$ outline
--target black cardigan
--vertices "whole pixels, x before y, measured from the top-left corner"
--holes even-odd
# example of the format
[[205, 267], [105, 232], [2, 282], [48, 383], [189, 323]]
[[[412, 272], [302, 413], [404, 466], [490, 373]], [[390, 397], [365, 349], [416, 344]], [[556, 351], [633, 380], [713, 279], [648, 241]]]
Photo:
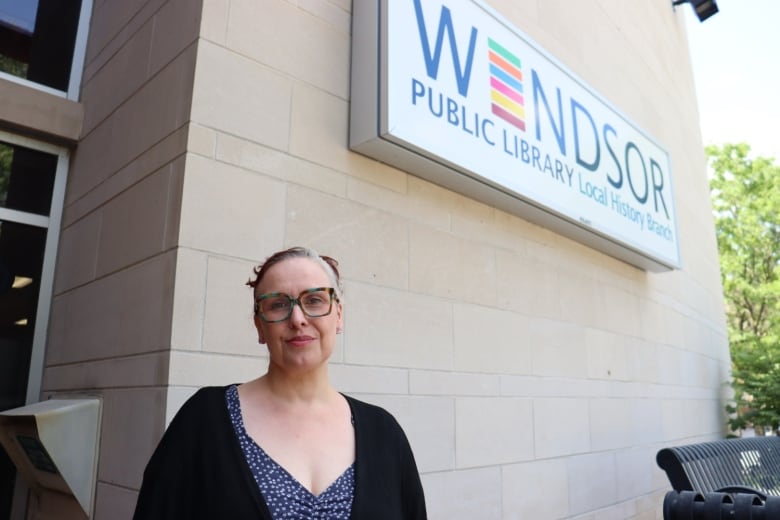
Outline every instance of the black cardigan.
[[[225, 399], [226, 387], [207, 387], [199, 390], [182, 407], [173, 419], [146, 467], [133, 520], [184, 519], [273, 520], [249, 468], [233, 429]], [[355, 492], [351, 516], [355, 520], [418, 520], [427, 518], [423, 491], [413, 455], [404, 432], [391, 414], [376, 406], [346, 396], [354, 418], [356, 449], [355, 472]]]

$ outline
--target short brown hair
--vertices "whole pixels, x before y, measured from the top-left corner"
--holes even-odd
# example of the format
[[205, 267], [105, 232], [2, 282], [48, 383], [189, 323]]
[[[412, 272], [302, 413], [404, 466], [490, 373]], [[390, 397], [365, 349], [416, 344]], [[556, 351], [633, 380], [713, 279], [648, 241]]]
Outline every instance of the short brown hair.
[[342, 290], [340, 276], [338, 268], [338, 261], [331, 257], [325, 255], [321, 255], [312, 249], [309, 248], [296, 246], [285, 250], [279, 251], [271, 255], [261, 264], [252, 269], [256, 277], [247, 281], [246, 285], [254, 289], [257, 287], [264, 276], [271, 267], [285, 260], [293, 258], [309, 258], [320, 264], [323, 268], [330, 280], [336, 293], [336, 298], [341, 299], [342, 295]]

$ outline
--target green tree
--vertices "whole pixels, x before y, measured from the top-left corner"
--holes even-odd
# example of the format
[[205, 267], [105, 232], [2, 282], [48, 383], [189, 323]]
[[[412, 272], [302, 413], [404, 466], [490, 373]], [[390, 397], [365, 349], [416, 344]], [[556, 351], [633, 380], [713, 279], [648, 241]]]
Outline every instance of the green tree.
[[5, 206], [9, 186], [10, 178], [11, 166], [13, 159], [13, 148], [5, 143], [0, 142], [0, 207]]
[[758, 429], [780, 427], [780, 167], [776, 166], [773, 159], [763, 157], [751, 158], [749, 145], [742, 143], [707, 147], [706, 152], [712, 169], [711, 190], [725, 301], [732, 363], [732, 382], [735, 403], [726, 407], [731, 416], [729, 425], [736, 430], [752, 425]]
[[0, 54], [0, 70], [15, 76], [23, 78], [27, 78], [28, 66], [26, 63], [16, 60], [4, 55]]

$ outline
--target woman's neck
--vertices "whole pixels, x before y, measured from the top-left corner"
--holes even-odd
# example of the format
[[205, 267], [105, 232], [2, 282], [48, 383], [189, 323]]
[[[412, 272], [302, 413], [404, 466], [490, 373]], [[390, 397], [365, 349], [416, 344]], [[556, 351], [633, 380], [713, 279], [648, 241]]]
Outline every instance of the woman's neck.
[[326, 404], [333, 401], [339, 394], [331, 384], [328, 377], [327, 368], [309, 373], [291, 375], [277, 368], [272, 365], [264, 376], [250, 383], [255, 388], [251, 389], [264, 394], [275, 401], [292, 405], [307, 405]]

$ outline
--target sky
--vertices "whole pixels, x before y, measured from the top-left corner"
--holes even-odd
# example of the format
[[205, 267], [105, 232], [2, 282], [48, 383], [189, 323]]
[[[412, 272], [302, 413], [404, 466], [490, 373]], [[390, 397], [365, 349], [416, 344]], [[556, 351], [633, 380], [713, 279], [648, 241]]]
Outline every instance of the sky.
[[753, 156], [761, 155], [776, 158], [776, 164], [780, 164], [780, 43], [780, 0], [717, 0], [719, 12], [702, 23], [698, 21], [690, 5], [677, 6], [684, 11], [696, 86], [704, 145], [743, 142], [749, 143]]

